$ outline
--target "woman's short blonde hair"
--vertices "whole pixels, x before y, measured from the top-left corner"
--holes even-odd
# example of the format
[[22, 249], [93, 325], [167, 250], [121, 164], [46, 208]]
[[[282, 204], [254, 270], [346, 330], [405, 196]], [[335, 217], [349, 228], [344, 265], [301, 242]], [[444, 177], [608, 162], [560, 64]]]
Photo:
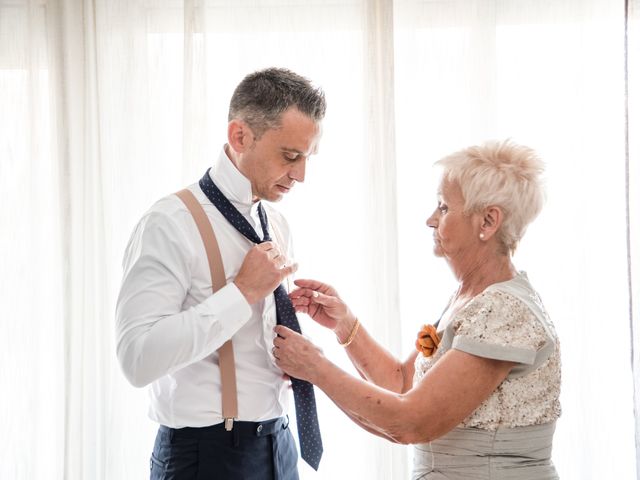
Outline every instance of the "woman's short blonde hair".
[[541, 176], [544, 169], [544, 164], [533, 149], [520, 145], [508, 139], [502, 142], [489, 141], [481, 145], [472, 146], [450, 155], [435, 163], [444, 168], [443, 177], [458, 184], [465, 200], [464, 211], [468, 214], [480, 211], [488, 206], [497, 206], [503, 211], [504, 219], [498, 234], [498, 239], [504, 247], [505, 254], [514, 252], [528, 225], [534, 220], [541, 210], [544, 200], [544, 192]]

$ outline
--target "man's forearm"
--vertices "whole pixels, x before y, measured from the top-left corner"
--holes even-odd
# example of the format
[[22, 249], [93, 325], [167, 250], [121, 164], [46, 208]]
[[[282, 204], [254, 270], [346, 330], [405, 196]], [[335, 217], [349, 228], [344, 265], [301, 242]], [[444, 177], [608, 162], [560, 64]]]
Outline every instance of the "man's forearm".
[[118, 304], [116, 329], [117, 355], [123, 371], [129, 382], [138, 387], [144, 386], [165, 375], [202, 358], [216, 350], [235, 334], [251, 316], [251, 310], [233, 284], [229, 284], [203, 302], [184, 311], [169, 315], [160, 315], [157, 310], [145, 314], [151, 307], [143, 307], [151, 301], [148, 294], [140, 294]]

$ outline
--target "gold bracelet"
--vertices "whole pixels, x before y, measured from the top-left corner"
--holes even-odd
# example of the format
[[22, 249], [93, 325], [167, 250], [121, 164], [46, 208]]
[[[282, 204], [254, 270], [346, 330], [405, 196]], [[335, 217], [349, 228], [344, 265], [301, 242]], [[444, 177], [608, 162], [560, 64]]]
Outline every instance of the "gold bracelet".
[[358, 319], [356, 317], [356, 321], [354, 326], [349, 336], [345, 342], [341, 343], [339, 339], [338, 340], [339, 345], [346, 348], [347, 347], [352, 343], [357, 333], [360, 323]]

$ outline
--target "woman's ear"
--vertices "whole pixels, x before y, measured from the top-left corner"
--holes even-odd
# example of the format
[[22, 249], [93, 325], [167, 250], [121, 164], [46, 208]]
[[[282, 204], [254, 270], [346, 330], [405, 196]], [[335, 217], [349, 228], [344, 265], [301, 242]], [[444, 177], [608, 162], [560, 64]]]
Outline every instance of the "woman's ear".
[[500, 207], [496, 206], [489, 206], [484, 209], [483, 213], [482, 224], [480, 230], [480, 239], [487, 240], [493, 236], [499, 229], [504, 219], [504, 215]]

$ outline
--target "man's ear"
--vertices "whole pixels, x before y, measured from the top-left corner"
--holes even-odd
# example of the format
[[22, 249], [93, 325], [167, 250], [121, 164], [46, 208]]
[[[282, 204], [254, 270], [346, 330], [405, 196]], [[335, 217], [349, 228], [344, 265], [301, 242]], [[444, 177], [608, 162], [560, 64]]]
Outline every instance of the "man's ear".
[[254, 141], [254, 136], [252, 131], [246, 123], [238, 119], [232, 119], [228, 125], [228, 143], [233, 150], [239, 153], [242, 153], [250, 149]]
[[482, 224], [480, 229], [482, 239], [487, 240], [493, 236], [499, 229], [504, 219], [504, 215], [500, 207], [496, 206], [488, 206], [483, 211]]

